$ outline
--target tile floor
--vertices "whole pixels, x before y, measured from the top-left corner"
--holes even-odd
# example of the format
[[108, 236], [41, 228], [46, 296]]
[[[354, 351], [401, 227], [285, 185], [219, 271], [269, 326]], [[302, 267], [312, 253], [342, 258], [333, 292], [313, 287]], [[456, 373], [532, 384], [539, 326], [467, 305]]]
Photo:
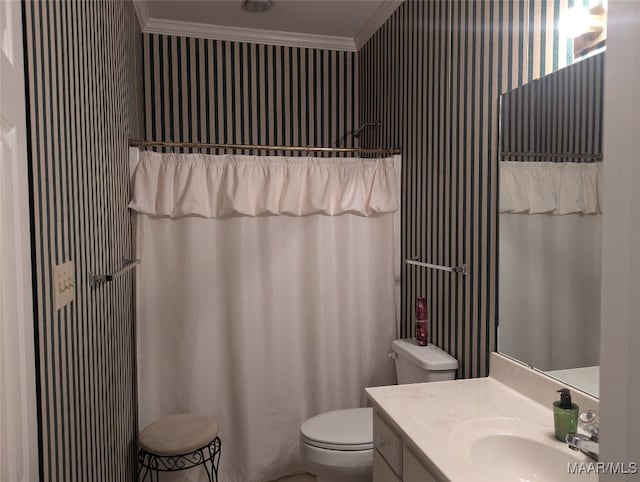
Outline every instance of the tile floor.
[[315, 478], [316, 477], [311, 474], [299, 474], [295, 475], [289, 476], [271, 482], [315, 482]]

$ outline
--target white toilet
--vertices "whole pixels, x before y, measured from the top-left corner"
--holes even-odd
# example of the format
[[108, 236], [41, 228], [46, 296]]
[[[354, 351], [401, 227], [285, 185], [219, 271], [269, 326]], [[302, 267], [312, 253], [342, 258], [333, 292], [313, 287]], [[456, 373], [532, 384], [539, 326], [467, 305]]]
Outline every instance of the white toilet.
[[[370, 482], [372, 477], [373, 443], [373, 413], [371, 408], [357, 408], [327, 412], [313, 417], [302, 423], [300, 434], [300, 452], [307, 465], [310, 472], [316, 475], [318, 482]], [[453, 380], [458, 366], [457, 360], [439, 348], [431, 344], [427, 346], [417, 346], [412, 338], [393, 341], [391, 355], [395, 360], [398, 384], [418, 383], [449, 380]]]

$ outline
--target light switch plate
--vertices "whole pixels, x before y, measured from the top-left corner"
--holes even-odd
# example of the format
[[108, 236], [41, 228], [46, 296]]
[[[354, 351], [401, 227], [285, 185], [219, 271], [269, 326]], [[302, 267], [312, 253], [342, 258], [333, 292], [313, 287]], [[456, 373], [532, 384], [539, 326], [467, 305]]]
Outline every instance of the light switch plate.
[[67, 261], [69, 262], [54, 266], [54, 293], [55, 309], [58, 310], [73, 301], [75, 296], [75, 270], [73, 261]]

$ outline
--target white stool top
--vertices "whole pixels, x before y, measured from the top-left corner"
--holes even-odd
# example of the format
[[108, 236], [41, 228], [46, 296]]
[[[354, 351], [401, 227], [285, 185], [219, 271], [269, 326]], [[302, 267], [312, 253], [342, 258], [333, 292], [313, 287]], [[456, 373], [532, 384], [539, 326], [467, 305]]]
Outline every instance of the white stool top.
[[217, 422], [209, 417], [192, 414], [177, 414], [161, 418], [144, 429], [139, 436], [139, 443], [141, 448], [150, 453], [162, 456], [170, 456], [187, 454], [207, 445], [215, 439], [219, 430]]

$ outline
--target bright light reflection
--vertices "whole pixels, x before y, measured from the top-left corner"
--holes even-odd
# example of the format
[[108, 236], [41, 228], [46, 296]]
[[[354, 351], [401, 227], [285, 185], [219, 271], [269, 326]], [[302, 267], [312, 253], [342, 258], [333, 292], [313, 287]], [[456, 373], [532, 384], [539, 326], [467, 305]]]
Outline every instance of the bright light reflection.
[[590, 12], [585, 7], [573, 7], [563, 12], [560, 16], [558, 27], [559, 31], [568, 38], [575, 38], [591, 30], [592, 20]]

